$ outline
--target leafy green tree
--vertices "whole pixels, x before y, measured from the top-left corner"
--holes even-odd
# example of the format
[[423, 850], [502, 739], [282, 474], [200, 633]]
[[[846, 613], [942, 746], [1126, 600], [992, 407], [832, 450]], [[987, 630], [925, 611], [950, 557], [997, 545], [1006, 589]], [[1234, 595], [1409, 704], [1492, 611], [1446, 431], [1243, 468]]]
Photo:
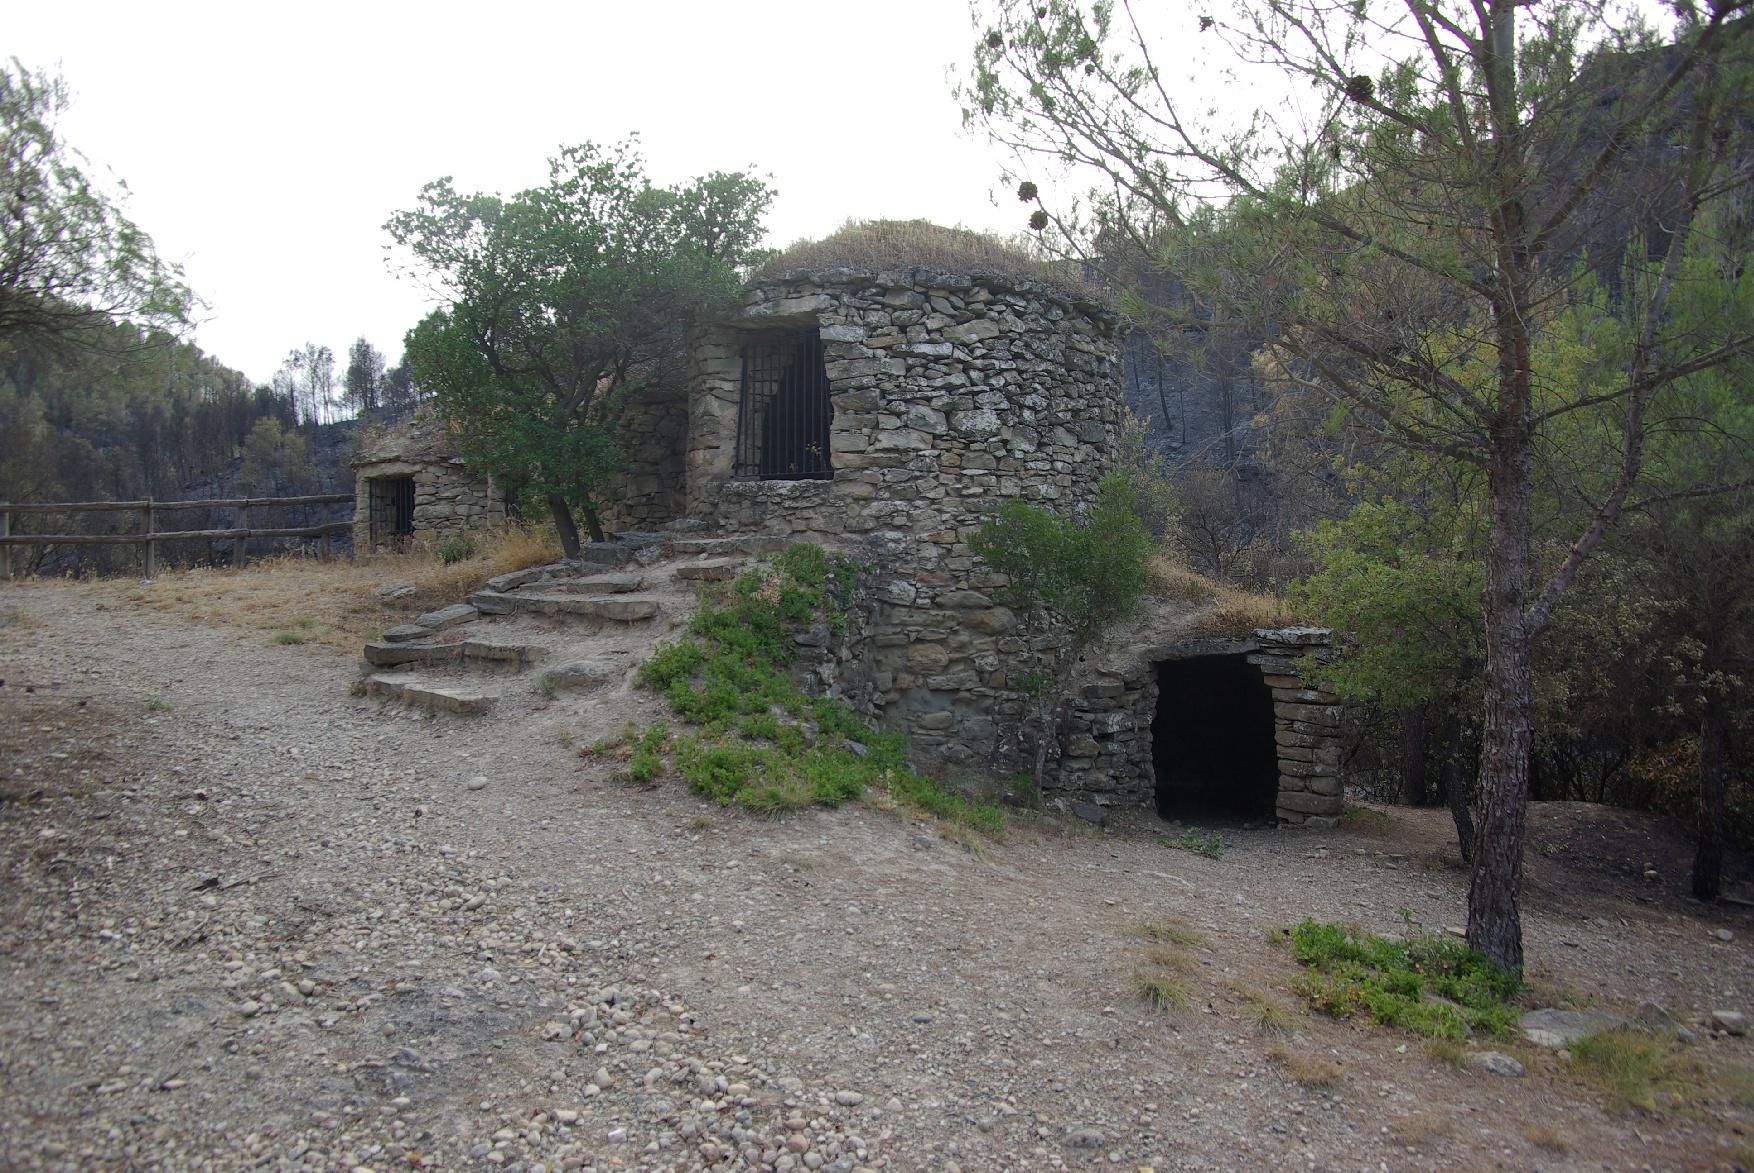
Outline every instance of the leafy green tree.
[[178, 267], [160, 260], [150, 239], [86, 173], [87, 161], [61, 137], [56, 125], [71, 101], [67, 86], [59, 76], [28, 70], [15, 59], [0, 66], [0, 355], [23, 348], [61, 348], [141, 342], [103, 329], [120, 321], [168, 331], [187, 326], [195, 303]]
[[457, 423], [465, 459], [504, 482], [529, 486], [546, 499], [569, 557], [580, 548], [573, 509], [581, 511], [593, 541], [604, 538], [598, 507], [611, 491], [622, 462], [616, 429], [623, 404], [642, 385], [674, 376], [691, 323], [734, 305], [739, 267], [753, 262], [772, 190], [750, 174], [718, 172], [676, 187], [656, 187], [646, 178], [635, 140], [612, 147], [571, 146], [551, 160], [548, 184], [509, 196], [458, 193], [447, 177], [425, 186], [418, 207], [396, 214], [385, 227], [433, 279], [448, 302], [409, 333], [405, 347], [420, 384], [435, 396], [440, 413]]
[[[1754, 337], [1746, 320], [1686, 321], [1672, 297], [1700, 225], [1743, 193], [1750, 85], [1744, 51], [1749, 0], [1676, 5], [1673, 44], [1615, 25], [1602, 8], [1568, 0], [1419, 0], [1334, 7], [1309, 0], [1241, 0], [1229, 14], [1186, 11], [1176, 32], [1271, 67], [1313, 115], [1303, 126], [1263, 107], [1234, 131], [1206, 120], [1206, 94], [1183, 97], [1164, 67], [1164, 42], [1128, 0], [993, 0], [966, 94], [971, 119], [1025, 154], [1092, 168], [1106, 184], [1095, 197], [1096, 226], [1186, 224], [1185, 210], [1220, 199], [1226, 226], [1264, 222], [1229, 265], [1189, 269], [1207, 300], [1239, 307], [1231, 318], [1272, 324], [1280, 374], [1327, 396], [1389, 443], [1467, 463], [1483, 475], [1486, 531], [1480, 622], [1485, 652], [1476, 847], [1470, 871], [1468, 943], [1513, 972], [1523, 967], [1520, 894], [1533, 732], [1533, 645], [1585, 560], [1623, 511], [1644, 471], [1649, 411], [1668, 387], [1747, 352]], [[1612, 434], [1613, 472], [1553, 561], [1536, 564], [1536, 458], [1559, 429], [1578, 425]], [[1567, 310], [1578, 278], [1573, 260], [1606, 237], [1612, 313], [1597, 320], [1624, 328], [1590, 379], [1568, 385], [1533, 364], [1534, 338]], [[1625, 247], [1642, 232], [1643, 253]]]
[[1055, 649], [1050, 666], [1024, 674], [1020, 682], [1036, 706], [1033, 776], [1037, 794], [1044, 780], [1048, 753], [1058, 743], [1072, 669], [1106, 630], [1135, 612], [1145, 589], [1154, 542], [1137, 512], [1142, 486], [1112, 473], [1100, 483], [1087, 517], [1064, 517], [1018, 499], [1007, 500], [970, 538], [970, 549], [1008, 580], [999, 597], [1022, 614], [1038, 633], [1052, 637]]

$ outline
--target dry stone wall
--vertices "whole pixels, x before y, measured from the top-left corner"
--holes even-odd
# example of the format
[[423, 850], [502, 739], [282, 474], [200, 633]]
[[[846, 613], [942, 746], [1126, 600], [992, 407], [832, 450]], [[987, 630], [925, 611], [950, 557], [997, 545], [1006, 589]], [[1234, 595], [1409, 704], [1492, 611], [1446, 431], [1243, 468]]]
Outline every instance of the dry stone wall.
[[[686, 457], [688, 516], [727, 533], [799, 534], [843, 546], [874, 568], [862, 708], [884, 725], [905, 731], [925, 757], [964, 765], [992, 755], [1000, 727], [1020, 710], [1013, 678], [1020, 663], [1051, 651], [1051, 644], [1023, 636], [1016, 616], [993, 599], [996, 581], [972, 554], [967, 540], [993, 505], [1017, 497], [1069, 512], [1087, 504], [1110, 464], [1111, 443], [1122, 414], [1114, 317], [1099, 307], [1030, 281], [913, 269], [881, 273], [797, 273], [752, 287], [740, 315], [701, 334], [693, 353]], [[819, 331], [833, 412], [828, 431], [834, 476], [826, 480], [758, 480], [733, 476], [744, 347], [780, 331]]]
[[1249, 639], [1193, 638], [1143, 648], [1095, 670], [1092, 678], [1080, 687], [1065, 722], [1055, 770], [1045, 788], [1049, 796], [1116, 806], [1151, 806], [1154, 800], [1156, 777], [1151, 727], [1158, 714], [1157, 665], [1165, 661], [1227, 655], [1241, 656], [1260, 670], [1273, 699], [1273, 731], [1278, 770], [1275, 813], [1282, 822], [1333, 827], [1342, 811], [1344, 750], [1341, 707], [1337, 697], [1309, 686], [1304, 673], [1331, 658], [1331, 632], [1316, 628], [1257, 629]]
[[355, 550], [371, 550], [374, 511], [378, 516], [378, 544], [385, 544], [392, 523], [372, 495], [371, 481], [412, 477], [414, 482], [413, 536], [418, 539], [441, 538], [451, 533], [500, 525], [506, 520], [505, 506], [489, 482], [470, 473], [458, 457], [432, 461], [385, 460], [356, 466], [356, 504], [353, 535]]
[[688, 418], [686, 387], [657, 384], [642, 391], [625, 406], [619, 431], [627, 472], [614, 499], [602, 510], [606, 521], [613, 529], [638, 531], [656, 528], [683, 515], [685, 508], [685, 459]]

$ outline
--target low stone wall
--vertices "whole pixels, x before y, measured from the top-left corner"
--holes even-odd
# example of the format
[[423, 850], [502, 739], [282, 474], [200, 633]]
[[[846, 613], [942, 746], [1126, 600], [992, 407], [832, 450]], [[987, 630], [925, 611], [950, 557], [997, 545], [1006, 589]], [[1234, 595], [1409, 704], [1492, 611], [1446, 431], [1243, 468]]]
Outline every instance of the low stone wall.
[[1246, 639], [1198, 637], [1142, 648], [1100, 668], [1080, 687], [1065, 719], [1050, 778], [1044, 788], [1050, 796], [1116, 806], [1152, 807], [1157, 782], [1151, 731], [1159, 703], [1156, 666], [1165, 661], [1229, 655], [1241, 656], [1260, 669], [1273, 698], [1275, 747], [1279, 774], [1275, 814], [1285, 823], [1333, 826], [1341, 812], [1343, 789], [1342, 709], [1333, 695], [1309, 687], [1303, 676], [1310, 662], [1323, 663], [1331, 656], [1329, 631], [1312, 628], [1259, 629]]

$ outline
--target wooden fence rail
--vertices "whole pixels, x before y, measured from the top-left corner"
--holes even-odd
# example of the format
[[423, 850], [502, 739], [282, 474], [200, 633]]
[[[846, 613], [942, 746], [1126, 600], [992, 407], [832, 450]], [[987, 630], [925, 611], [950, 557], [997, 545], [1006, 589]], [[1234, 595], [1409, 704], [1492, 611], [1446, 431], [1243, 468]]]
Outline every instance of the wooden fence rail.
[[[248, 526], [248, 515], [252, 509], [352, 502], [353, 493], [270, 498], [244, 498], [174, 501], [156, 500], [53, 503], [0, 503], [0, 578], [12, 577], [11, 547], [22, 545], [142, 545], [145, 550], [145, 578], [155, 578], [158, 542], [178, 540], [232, 540], [234, 567], [243, 565], [247, 542], [253, 538], [319, 538], [319, 558], [329, 557], [331, 534], [351, 529], [352, 521], [329, 522], [310, 527], [255, 529]], [[121, 534], [12, 534], [12, 514], [103, 511], [134, 512], [140, 515], [140, 532]], [[225, 508], [234, 509], [234, 526], [227, 529], [156, 531], [153, 517], [158, 511]]]

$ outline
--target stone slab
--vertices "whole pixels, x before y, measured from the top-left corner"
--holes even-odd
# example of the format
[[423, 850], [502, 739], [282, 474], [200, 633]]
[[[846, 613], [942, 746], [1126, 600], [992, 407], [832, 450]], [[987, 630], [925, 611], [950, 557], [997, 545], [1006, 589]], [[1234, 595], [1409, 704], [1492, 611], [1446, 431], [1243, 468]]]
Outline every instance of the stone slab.
[[431, 629], [415, 624], [397, 624], [384, 631], [383, 638], [384, 642], [397, 643], [426, 638], [431, 634]]
[[540, 586], [541, 593], [559, 593], [585, 595], [627, 594], [641, 590], [646, 584], [645, 578], [637, 574], [599, 574], [582, 577], [544, 581]]
[[675, 577], [685, 581], [728, 581], [736, 577], [740, 570], [742, 564], [733, 559], [707, 559], [682, 565], [675, 568]]
[[512, 596], [492, 591], [482, 591], [471, 594], [468, 598], [469, 604], [475, 607], [480, 613], [490, 615], [503, 615], [513, 613], [517, 608]]
[[480, 614], [476, 607], [468, 603], [458, 603], [419, 616], [414, 622], [420, 626], [436, 631], [445, 629], [475, 620]]
[[[784, 535], [747, 535], [736, 537], [712, 538], [679, 538], [673, 541], [672, 547], [677, 555], [718, 556], [737, 554], [754, 555], [780, 552], [792, 544], [792, 539]], [[802, 484], [806, 482], [766, 482], [774, 484]]]
[[1538, 1046], [1553, 1049], [1568, 1046], [1587, 1036], [1617, 1029], [1625, 1029], [1630, 1025], [1626, 1019], [1597, 1010], [1539, 1009], [1522, 1014], [1518, 1025], [1528, 1040]]
[[455, 644], [432, 644], [373, 642], [364, 646], [364, 657], [367, 663], [375, 667], [391, 667], [407, 664], [430, 664], [452, 662], [460, 655], [460, 646]]
[[461, 654], [464, 659], [520, 666], [532, 664], [541, 660], [547, 655], [547, 649], [539, 645], [519, 643], [501, 643], [489, 641], [469, 640], [461, 644]]
[[573, 568], [569, 564], [564, 563], [547, 566], [538, 566], [510, 572], [488, 579], [486, 585], [489, 590], [498, 593], [508, 592], [528, 584], [539, 581], [553, 573], [564, 573]]
[[498, 692], [476, 686], [441, 684], [424, 681], [409, 682], [403, 687], [401, 698], [405, 703], [421, 705], [431, 709], [465, 715], [477, 715], [492, 710], [498, 699]]
[[516, 611], [615, 622], [636, 622], [653, 618], [660, 612], [660, 602], [655, 598], [631, 595], [613, 596], [599, 598], [557, 593], [520, 593], [506, 597], [513, 600]]

